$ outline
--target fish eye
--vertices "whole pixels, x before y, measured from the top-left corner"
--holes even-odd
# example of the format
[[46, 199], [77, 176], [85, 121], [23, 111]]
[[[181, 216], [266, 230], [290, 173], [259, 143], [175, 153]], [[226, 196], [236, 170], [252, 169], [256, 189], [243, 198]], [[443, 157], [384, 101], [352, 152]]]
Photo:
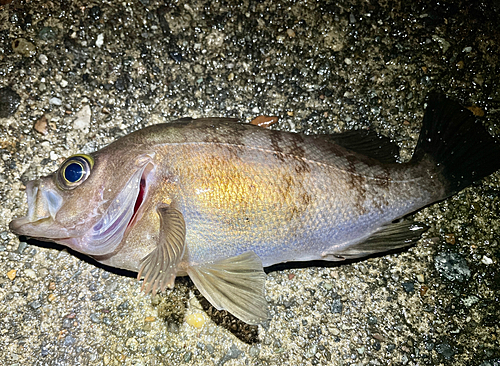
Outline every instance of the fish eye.
[[57, 178], [60, 187], [64, 189], [70, 189], [74, 188], [82, 183], [87, 179], [94, 164], [94, 161], [92, 157], [84, 154], [80, 154], [72, 156], [65, 160], [61, 166], [58, 171]]

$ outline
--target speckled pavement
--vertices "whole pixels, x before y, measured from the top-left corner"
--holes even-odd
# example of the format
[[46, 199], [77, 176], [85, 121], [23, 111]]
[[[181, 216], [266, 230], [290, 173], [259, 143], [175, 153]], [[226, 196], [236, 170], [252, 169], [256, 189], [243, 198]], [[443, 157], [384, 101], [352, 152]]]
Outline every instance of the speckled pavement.
[[410, 157], [420, 130], [425, 95], [438, 89], [474, 111], [494, 136], [500, 136], [500, 4], [490, 1], [385, 1], [241, 1], [176, 1], [163, 3], [152, 0], [118, 1], [0, 1], [0, 211], [0, 365], [391, 365], [500, 365], [500, 227], [500, 172], [489, 177], [445, 201], [422, 210], [414, 217], [430, 227], [423, 240], [409, 250], [344, 264], [308, 264], [275, 266], [269, 272], [265, 287], [273, 320], [263, 326], [248, 326], [210, 307], [188, 279], [177, 280], [175, 289], [156, 297], [142, 295], [133, 274], [106, 268], [81, 255], [47, 243], [21, 240], [7, 230], [10, 220], [26, 213], [24, 182], [55, 170], [63, 158], [78, 152], [90, 152], [138, 128], [183, 117], [229, 116], [248, 121], [259, 115], [279, 116], [279, 124], [273, 128], [308, 133], [331, 133], [357, 128], [373, 129], [400, 144], [402, 161]]

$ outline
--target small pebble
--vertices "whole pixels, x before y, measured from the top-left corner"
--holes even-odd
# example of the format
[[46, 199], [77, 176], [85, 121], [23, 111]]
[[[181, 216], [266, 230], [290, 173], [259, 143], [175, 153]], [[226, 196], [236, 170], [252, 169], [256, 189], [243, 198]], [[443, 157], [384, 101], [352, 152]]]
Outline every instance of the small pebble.
[[48, 295], [47, 299], [49, 302], [53, 302], [56, 298], [56, 295], [54, 294], [49, 294], [49, 297]]
[[29, 303], [30, 307], [36, 310], [37, 309], [41, 307], [42, 305], [40, 301], [36, 300], [33, 301]]
[[62, 105], [62, 100], [60, 98], [54, 97], [49, 100], [49, 103], [53, 105], [60, 106]]
[[475, 105], [472, 106], [468, 107], [467, 107], [475, 116], [480, 117], [484, 117], [485, 113], [484, 110], [479, 107]]
[[425, 278], [423, 274], [417, 274], [416, 279], [417, 277], [418, 282], [423, 283], [425, 282]]
[[90, 300], [94, 301], [98, 301], [102, 299], [103, 297], [104, 296], [100, 293], [96, 293], [92, 296], [91, 296]]
[[95, 313], [91, 313], [93, 314], [90, 314], [90, 318], [91, 322], [96, 324], [101, 323], [101, 319], [99, 315]]
[[36, 121], [34, 125], [34, 130], [43, 135], [46, 135], [48, 132], [48, 121], [45, 115], [44, 115]]
[[292, 29], [287, 29], [287, 34], [290, 38], [294, 38], [296, 34], [295, 33]]
[[412, 282], [404, 282], [402, 285], [403, 288], [406, 293], [413, 293], [414, 291], [414, 283]]
[[104, 34], [102, 33], [98, 35], [96, 42], [96, 46], [100, 48], [100, 46], [101, 48], [104, 42]]
[[192, 356], [192, 352], [190, 351], [189, 351], [185, 353], [183, 357], [183, 361], [187, 363], [188, 362], [191, 360]]
[[193, 313], [195, 314], [191, 314], [186, 317], [186, 322], [190, 325], [196, 328], [202, 328], [206, 321], [206, 320], [203, 314], [201, 313]]
[[63, 342], [65, 346], [69, 346], [73, 345], [76, 341], [76, 339], [70, 335], [69, 335], [64, 338], [64, 342]]
[[10, 280], [14, 280], [16, 276], [17, 270], [13, 269], [14, 270], [11, 270], [7, 272], [7, 276]]
[[40, 31], [38, 35], [38, 37], [42, 40], [47, 41], [51, 41], [55, 39], [57, 35], [57, 30], [51, 27], [43, 27]]
[[434, 260], [434, 264], [439, 273], [446, 278], [451, 281], [456, 281], [462, 282], [470, 277], [471, 273], [466, 260], [459, 254], [451, 252], [449, 253], [443, 253], [436, 256]]
[[481, 261], [483, 264], [488, 265], [489, 265], [493, 264], [493, 260], [485, 255], [484, 255]]
[[209, 354], [213, 354], [215, 351], [215, 349], [213, 345], [209, 344], [208, 343], [205, 347], [205, 349]]
[[424, 296], [427, 292], [429, 289], [429, 287], [425, 285], [422, 285], [420, 288], [420, 296]]
[[130, 349], [133, 352], [135, 352], [137, 349], [139, 345], [138, 341], [133, 337], [130, 337], [126, 342], [126, 347]]
[[76, 118], [74, 122], [73, 123], [73, 127], [74, 129], [82, 131], [87, 132], [90, 126], [91, 118], [91, 109], [89, 105], [86, 105], [82, 107], [80, 111], [76, 113]]
[[67, 329], [71, 328], [73, 325], [73, 318], [65, 317], [62, 322], [62, 328]]
[[32, 279], [36, 279], [37, 277], [37, 276], [34, 270], [29, 268], [28, 269], [24, 269], [24, 275], [29, 278]]
[[450, 360], [455, 353], [455, 352], [449, 344], [445, 342], [442, 343], [437, 345], [436, 346], [436, 351], [443, 356], [446, 360]]
[[243, 352], [236, 347], [237, 346], [233, 344], [224, 356], [219, 360], [218, 365], [223, 365], [229, 360], [238, 358]]
[[31, 57], [35, 55], [36, 53], [36, 47], [30, 42], [23, 38], [18, 38], [12, 42], [12, 48], [14, 52], [22, 56], [27, 57]]
[[144, 321], [147, 322], [152, 322], [156, 321], [156, 318], [153, 316], [149, 316], [145, 318]]
[[260, 351], [260, 350], [257, 346], [253, 345], [249, 348], [248, 354], [252, 357], [257, 357], [259, 355]]
[[334, 313], [342, 313], [343, 307], [343, 305], [340, 298], [336, 298], [338, 299], [333, 299], [331, 307], [331, 311]]
[[445, 234], [445, 239], [446, 243], [451, 244], [455, 244], [456, 241], [455, 236], [456, 235], [449, 233], [451, 234]]

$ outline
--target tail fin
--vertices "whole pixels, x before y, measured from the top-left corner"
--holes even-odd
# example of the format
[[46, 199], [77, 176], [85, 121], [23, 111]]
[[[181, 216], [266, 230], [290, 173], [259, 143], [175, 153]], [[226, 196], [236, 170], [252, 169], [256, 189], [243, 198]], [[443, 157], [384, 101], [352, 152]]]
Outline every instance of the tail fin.
[[457, 103], [448, 99], [442, 95], [434, 94], [429, 96], [427, 108], [423, 120], [423, 127], [411, 162], [417, 162], [428, 154], [442, 169], [442, 174], [448, 183], [447, 196], [459, 191], [476, 181], [500, 169], [500, 142], [491, 136], [482, 125], [478, 122], [470, 111], [466, 110]]

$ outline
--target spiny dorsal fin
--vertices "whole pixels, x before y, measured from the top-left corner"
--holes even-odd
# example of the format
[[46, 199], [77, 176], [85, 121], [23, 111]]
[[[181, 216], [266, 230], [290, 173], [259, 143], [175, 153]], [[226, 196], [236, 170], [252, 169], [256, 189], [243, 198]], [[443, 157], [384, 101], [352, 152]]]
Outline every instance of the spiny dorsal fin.
[[139, 280], [144, 273], [144, 281], [141, 289], [145, 289], [146, 294], [150, 291], [154, 294], [159, 290], [164, 291], [166, 287], [173, 287], [177, 271], [177, 267], [183, 256], [185, 249], [185, 235], [186, 231], [184, 219], [181, 213], [165, 204], [159, 204], [157, 210], [160, 220], [160, 224], [159, 241], [157, 246], [154, 250], [141, 260], [141, 266], [138, 275]]
[[265, 275], [260, 258], [253, 252], [247, 252], [240, 255], [212, 263], [202, 264], [188, 268], [187, 272], [198, 289], [202, 294], [213, 306], [219, 310], [226, 310], [243, 321], [249, 324], [260, 324], [269, 318], [267, 307], [267, 303], [264, 296]]

